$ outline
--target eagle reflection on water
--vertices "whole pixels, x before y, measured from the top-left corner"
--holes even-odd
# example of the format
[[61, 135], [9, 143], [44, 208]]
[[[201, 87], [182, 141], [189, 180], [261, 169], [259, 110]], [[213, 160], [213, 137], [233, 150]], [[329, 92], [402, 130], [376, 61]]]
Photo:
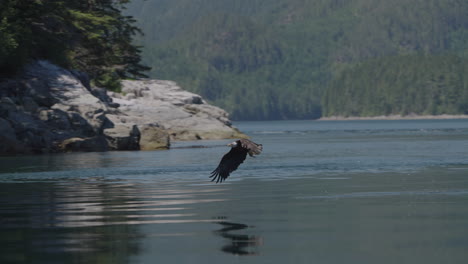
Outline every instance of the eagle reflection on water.
[[258, 248], [259, 246], [263, 245], [263, 238], [259, 236], [252, 235], [238, 234], [234, 234], [231, 232], [249, 228], [249, 226], [244, 224], [238, 223], [234, 223], [226, 221], [220, 221], [215, 223], [222, 225], [221, 229], [214, 231], [214, 233], [228, 240], [227, 242], [221, 249], [223, 252], [236, 255], [259, 255]]

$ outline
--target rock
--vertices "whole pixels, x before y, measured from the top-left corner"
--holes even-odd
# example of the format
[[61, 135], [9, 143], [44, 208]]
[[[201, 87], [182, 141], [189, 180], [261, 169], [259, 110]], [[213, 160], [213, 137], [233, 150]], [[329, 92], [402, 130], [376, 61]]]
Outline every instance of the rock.
[[96, 136], [98, 137], [83, 138], [75, 137], [69, 138], [61, 142], [59, 145], [60, 150], [65, 152], [76, 151], [104, 151], [108, 150], [107, 143], [106, 139], [102, 136]]
[[16, 136], [13, 129], [8, 121], [2, 118], [0, 118], [0, 135], [9, 140], [16, 140]]
[[18, 86], [20, 86], [17, 80], [13, 79], [5, 79], [7, 80], [2, 80], [2, 82], [0, 82], [0, 98], [12, 96], [18, 96], [25, 89]]
[[24, 112], [18, 111], [13, 111], [15, 112], [10, 112], [8, 115], [8, 119], [12, 125], [16, 133], [19, 137], [22, 133], [26, 133], [27, 131], [31, 131], [35, 133], [40, 133], [48, 129], [47, 125], [43, 122], [42, 122], [33, 116]]
[[50, 110], [41, 110], [38, 115], [40, 120], [44, 121], [46, 124], [59, 130], [69, 130], [71, 129], [71, 125], [68, 116], [66, 112], [56, 109], [52, 109]]
[[[107, 107], [105, 103], [91, 93], [76, 76], [76, 74], [45, 61], [39, 61], [26, 67], [24, 75], [37, 83], [35, 80], [40, 80], [40, 85], [29, 88], [31, 94], [36, 95], [36, 99], [45, 96], [52, 98], [53, 105], [45, 105], [51, 108], [61, 110], [67, 112], [77, 112], [89, 122], [97, 134], [102, 133], [102, 130], [108, 125], [103, 118], [96, 118], [94, 114], [106, 111]], [[31, 81], [27, 82], [31, 85]], [[38, 105], [44, 105], [44, 103]]]
[[139, 150], [140, 148], [139, 144], [140, 138], [140, 131], [136, 125], [132, 125], [128, 126], [123, 124], [119, 124], [113, 128], [109, 128], [104, 130], [104, 134], [106, 137], [108, 144], [110, 150]]
[[154, 123], [162, 124], [169, 133], [172, 140], [188, 140], [211, 139], [240, 138], [248, 137], [232, 126], [225, 111], [217, 107], [207, 104], [199, 95], [185, 91], [172, 81], [150, 80], [144, 80], [132, 81], [126, 80], [122, 82], [122, 91], [128, 95], [124, 96], [114, 93], [110, 94], [114, 101], [120, 105], [119, 109], [128, 116], [122, 118], [125, 122], [136, 124], [140, 126], [145, 124]]
[[39, 105], [35, 102], [33, 98], [28, 96], [26, 96], [22, 98], [21, 106], [22, 105], [25, 112], [31, 113], [31, 114], [36, 112], [39, 108]]
[[0, 99], [0, 104], [3, 110], [7, 112], [14, 111], [18, 110], [17, 109], [17, 107], [13, 100], [9, 97], [4, 97]]
[[111, 104], [112, 103], [112, 99], [107, 93], [106, 89], [97, 87], [93, 87], [89, 89], [90, 92], [101, 101], [107, 103], [107, 104]]
[[[108, 118], [104, 112], [96, 111], [88, 120], [91, 125], [96, 133], [97, 134], [102, 134], [104, 129], [111, 128], [114, 126], [113, 124]], [[90, 113], [92, 112], [87, 112]]]
[[170, 140], [187, 140], [237, 138], [247, 137], [234, 128], [228, 118], [228, 114], [224, 110], [206, 103], [201, 96], [183, 90], [175, 83], [170, 81], [150, 80], [122, 81], [124, 94], [111, 92], [92, 86], [86, 74], [61, 68], [46, 61], [37, 61], [27, 66], [19, 77], [0, 81], [0, 154], [35, 153], [43, 153], [69, 151], [145, 150], [167, 149], [170, 145]]
[[[91, 81], [88, 74], [86, 74], [86, 73], [74, 70], [70, 70], [70, 73], [76, 77], [86, 89], [87, 89], [92, 93], [94, 94], [93, 89], [94, 91], [95, 87], [91, 87]], [[98, 97], [99, 99], [99, 96], [95, 96]], [[100, 87], [99, 89], [101, 89]]]
[[[88, 75], [69, 71], [44, 61], [38, 61], [27, 66], [22, 74], [16, 80], [10, 80], [0, 83], [2, 98], [0, 102], [0, 116], [8, 120], [10, 125], [17, 140], [15, 144], [24, 146], [11, 152], [17, 153], [44, 153], [60, 151], [75, 151], [81, 148], [85, 151], [95, 150], [100, 151], [107, 148], [107, 142], [104, 137], [103, 130], [114, 126], [105, 115], [108, 108], [106, 103], [111, 101], [103, 89], [89, 87]], [[7, 139], [3, 137], [0, 143], [4, 144]], [[92, 91], [100, 97], [93, 96]], [[5, 153], [5, 149], [0, 154]]]
[[94, 129], [85, 118], [82, 117], [79, 113], [73, 112], [68, 112], [68, 117], [73, 131], [76, 131], [76, 133], [82, 135], [86, 137], [90, 137], [94, 135], [95, 135], [95, 133]]
[[[125, 113], [120, 113], [116, 114], [108, 114], [107, 116], [116, 127], [123, 127], [128, 131], [130, 126], [138, 126], [140, 133], [140, 138], [139, 145], [141, 150], [149, 150], [164, 149], [168, 149], [170, 145], [170, 138], [168, 133], [164, 126], [158, 124], [154, 122], [152, 123], [143, 123], [148, 120], [141, 117], [135, 116], [129, 116]], [[105, 130], [108, 133], [114, 130]], [[114, 136], [116, 134], [108, 134]]]
[[140, 150], [151, 150], [168, 149], [170, 146], [170, 138], [168, 132], [164, 129], [158, 125], [152, 124], [148, 124], [141, 127]]
[[19, 151], [23, 150], [24, 148], [23, 144], [17, 140], [14, 129], [13, 129], [8, 121], [2, 118], [0, 118], [0, 142], [2, 142], [2, 144], [0, 144], [0, 153], [11, 154], [16, 153]]
[[39, 106], [50, 107], [55, 104], [58, 100], [50, 93], [50, 88], [48, 85], [47, 80], [41, 78], [41, 76], [36, 76], [29, 79], [22, 83], [26, 91], [26, 95], [32, 98]]
[[137, 98], [142, 98], [159, 101], [168, 102], [172, 104], [172, 105], [181, 106], [188, 104], [201, 104], [205, 103], [203, 99], [198, 95], [184, 90], [173, 81], [155, 80], [137, 80], [139, 81], [123, 80], [122, 83], [122, 92], [126, 94], [133, 94]]

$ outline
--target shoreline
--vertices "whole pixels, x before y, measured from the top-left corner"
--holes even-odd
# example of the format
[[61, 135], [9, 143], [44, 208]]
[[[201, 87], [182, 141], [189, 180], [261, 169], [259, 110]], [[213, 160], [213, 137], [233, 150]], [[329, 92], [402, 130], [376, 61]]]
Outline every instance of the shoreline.
[[365, 117], [352, 116], [348, 117], [341, 116], [337, 116], [323, 117], [316, 120], [318, 121], [335, 121], [368, 120], [423, 120], [434, 119], [432, 120], [441, 119], [468, 119], [468, 115], [452, 115], [445, 114], [441, 115], [409, 115], [405, 116], [399, 115], [379, 116]]

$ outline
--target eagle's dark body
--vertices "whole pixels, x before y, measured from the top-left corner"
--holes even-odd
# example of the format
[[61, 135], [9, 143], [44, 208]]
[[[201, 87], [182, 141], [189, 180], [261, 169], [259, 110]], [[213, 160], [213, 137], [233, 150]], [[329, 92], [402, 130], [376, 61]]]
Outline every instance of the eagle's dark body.
[[247, 154], [251, 155], [249, 156], [259, 155], [263, 149], [262, 145], [254, 142], [247, 139], [240, 139], [228, 145], [232, 147], [228, 153], [224, 155], [220, 162], [218, 166], [211, 174], [210, 178], [213, 178], [212, 181], [221, 182], [225, 180], [229, 176], [231, 172], [235, 171], [239, 166], [246, 158]]

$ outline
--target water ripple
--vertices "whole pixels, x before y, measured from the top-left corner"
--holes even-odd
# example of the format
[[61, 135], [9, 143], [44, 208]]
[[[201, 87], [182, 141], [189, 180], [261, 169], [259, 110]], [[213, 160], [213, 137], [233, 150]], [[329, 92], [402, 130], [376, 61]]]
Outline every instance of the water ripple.
[[295, 198], [300, 199], [336, 199], [359, 198], [374, 198], [378, 197], [399, 196], [415, 196], [428, 195], [432, 196], [437, 195], [468, 195], [468, 190], [446, 190], [442, 191], [428, 190], [424, 190], [422, 191], [395, 191], [373, 192], [361, 192], [338, 194], [322, 195], [300, 196]]
[[193, 207], [201, 204], [228, 201], [220, 196], [224, 189], [211, 185], [204, 188], [193, 189], [181, 187], [177, 188], [167, 185], [155, 184], [155, 187], [142, 184], [116, 184], [108, 183], [92, 184], [88, 183], [74, 184], [64, 184], [60, 182], [22, 183], [23, 189], [18, 192], [10, 192], [7, 184], [2, 184], [0, 190], [2, 207], [0, 211], [1, 228], [16, 228], [85, 227], [118, 225], [159, 224], [205, 222], [213, 222], [213, 219], [207, 219], [197, 214]]

